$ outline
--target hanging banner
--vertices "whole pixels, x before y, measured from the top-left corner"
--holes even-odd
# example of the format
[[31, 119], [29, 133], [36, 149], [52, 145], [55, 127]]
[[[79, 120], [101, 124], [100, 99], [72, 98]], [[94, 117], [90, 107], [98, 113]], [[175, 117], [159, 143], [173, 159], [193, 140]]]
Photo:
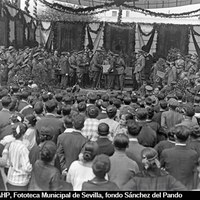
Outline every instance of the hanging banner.
[[189, 36], [189, 27], [184, 25], [160, 25], [159, 27], [158, 25], [158, 29], [157, 48], [157, 52], [158, 52], [160, 56], [167, 56], [168, 52], [171, 48], [175, 48], [180, 49], [181, 53], [186, 54], [184, 55], [188, 54]]
[[74, 50], [78, 51], [83, 49], [84, 45], [85, 31], [85, 25], [84, 23], [80, 23], [62, 22], [57, 22], [55, 28], [56, 26], [54, 33], [54, 45], [53, 43], [54, 48], [61, 52], [64, 51], [70, 51]]
[[135, 48], [135, 26], [133, 27], [124, 27], [111, 24], [106, 24], [104, 34], [104, 45], [107, 50], [112, 50], [110, 51], [118, 53], [120, 52], [124, 54], [131, 55]]
[[8, 31], [7, 33], [8, 28], [7, 26], [8, 20], [4, 17], [2, 18], [0, 18], [0, 28], [1, 26], [0, 31], [0, 46], [8, 46]]

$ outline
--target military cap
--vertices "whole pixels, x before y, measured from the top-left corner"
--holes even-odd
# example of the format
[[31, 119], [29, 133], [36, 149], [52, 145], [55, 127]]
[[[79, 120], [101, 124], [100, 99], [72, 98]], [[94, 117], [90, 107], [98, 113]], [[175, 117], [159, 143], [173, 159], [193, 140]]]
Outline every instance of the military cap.
[[148, 91], [153, 91], [153, 88], [151, 86], [147, 85], [146, 87], [145, 85], [145, 89]]

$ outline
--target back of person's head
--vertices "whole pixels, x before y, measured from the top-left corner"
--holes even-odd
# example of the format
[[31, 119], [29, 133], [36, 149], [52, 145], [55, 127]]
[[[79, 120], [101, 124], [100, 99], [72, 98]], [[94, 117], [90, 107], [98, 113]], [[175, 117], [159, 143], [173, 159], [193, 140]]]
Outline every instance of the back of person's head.
[[104, 123], [100, 123], [98, 126], [98, 135], [101, 136], [107, 136], [109, 133], [109, 128], [108, 124]]
[[95, 142], [90, 141], [86, 143], [84, 147], [83, 156], [83, 160], [87, 162], [92, 161], [94, 159], [97, 154], [98, 150], [98, 144]]
[[39, 143], [42, 142], [49, 140], [52, 140], [53, 138], [52, 131], [53, 133], [53, 128], [49, 127], [43, 127], [45, 126], [41, 127], [39, 138]]
[[184, 115], [192, 118], [195, 114], [195, 110], [193, 105], [192, 104], [189, 104], [185, 105], [183, 109], [184, 109]]
[[118, 110], [120, 108], [122, 103], [120, 99], [115, 98], [114, 100], [113, 98], [113, 104]]
[[42, 93], [42, 98], [43, 102], [47, 102], [49, 100], [49, 96], [48, 93], [44, 93], [43, 95]]
[[13, 137], [16, 139], [20, 139], [25, 133], [27, 129], [27, 126], [23, 123], [17, 123], [13, 125], [12, 128]]
[[136, 116], [138, 120], [146, 120], [147, 119], [148, 113], [146, 109], [144, 108], [138, 108], [136, 111]]
[[16, 111], [17, 107], [17, 101], [18, 101], [16, 97], [12, 97], [11, 100], [10, 107], [9, 105], [9, 110], [12, 112]]
[[126, 150], [124, 149], [128, 148], [129, 143], [129, 139], [127, 135], [123, 134], [117, 134], [114, 138], [113, 142], [114, 146], [117, 150]]
[[55, 95], [55, 99], [59, 102], [61, 102], [63, 97], [61, 93], [59, 93]]
[[25, 100], [27, 100], [29, 95], [29, 92], [27, 91], [23, 91], [21, 95], [21, 98]]
[[148, 96], [145, 100], [145, 104], [148, 106], [151, 106], [152, 104], [152, 99], [149, 97]]
[[66, 116], [64, 118], [64, 123], [66, 128], [72, 128], [73, 126], [72, 120], [72, 116], [70, 115]]
[[25, 115], [25, 120], [26, 120], [29, 122], [27, 123], [34, 127], [37, 121], [37, 120], [35, 116], [36, 115], [30, 114], [26, 116]]
[[78, 130], [81, 130], [84, 126], [85, 119], [83, 115], [79, 114], [75, 114], [74, 116], [73, 114], [72, 123], [73, 123], [73, 127]]
[[191, 136], [192, 138], [196, 139], [200, 137], [200, 126], [198, 125], [196, 125], [192, 127]]
[[94, 158], [92, 166], [93, 172], [94, 173], [96, 177], [104, 179], [103, 178], [105, 177], [106, 173], [108, 173], [110, 170], [111, 163], [110, 162], [109, 156], [108, 156], [104, 154], [99, 154], [101, 155], [98, 155]]
[[134, 120], [132, 120], [127, 123], [127, 127], [128, 135], [133, 136], [135, 137], [139, 135], [141, 128], [138, 123]]
[[106, 109], [106, 112], [109, 118], [111, 119], [115, 117], [117, 112], [117, 108], [114, 106], [113, 105], [109, 105]]
[[137, 103], [138, 102], [138, 98], [137, 95], [133, 94], [132, 93], [131, 98], [132, 103]]
[[44, 107], [42, 102], [40, 101], [39, 101], [35, 103], [34, 108], [34, 112], [39, 115], [40, 114], [42, 114], [44, 110]]
[[131, 101], [131, 97], [127, 96], [126, 95], [123, 99], [125, 105], [130, 105]]
[[160, 101], [165, 99], [165, 94], [163, 93], [159, 93], [157, 96], [158, 100]]
[[168, 104], [167, 103], [165, 100], [162, 100], [158, 103], [160, 104], [160, 108], [165, 109], [163, 110], [167, 109]]
[[71, 106], [69, 105], [66, 105], [62, 106], [62, 115], [65, 116], [70, 115], [71, 111]]
[[174, 138], [175, 134], [175, 127], [172, 127], [172, 129], [171, 127], [167, 133], [167, 138], [172, 141], [175, 141], [175, 136]]
[[191, 133], [191, 129], [183, 125], [177, 125], [174, 130], [175, 136], [176, 139], [180, 142], [186, 142], [189, 137], [189, 136]]
[[153, 118], [154, 114], [154, 109], [152, 107], [148, 107], [147, 110], [148, 114], [148, 118], [151, 119]]
[[108, 102], [109, 100], [109, 95], [107, 94], [103, 94], [101, 98], [102, 100]]
[[183, 93], [179, 91], [177, 93], [176, 91], [176, 96], [178, 100], [182, 100], [183, 96]]
[[160, 162], [158, 160], [158, 155], [157, 151], [154, 148], [148, 147], [146, 148], [144, 148], [141, 152], [142, 162], [144, 166], [144, 167], [146, 170], [149, 169], [153, 168], [157, 167], [155, 168], [160, 168]]
[[96, 118], [98, 116], [99, 112], [98, 108], [94, 105], [89, 105], [87, 108], [87, 114], [89, 118]]
[[78, 106], [78, 111], [81, 112], [85, 112], [86, 111], [87, 105], [84, 101], [83, 101], [79, 103]]
[[40, 156], [41, 160], [45, 162], [46, 163], [50, 163], [54, 158], [55, 157], [57, 148], [55, 143], [52, 141], [46, 141], [41, 145], [40, 152]]
[[4, 96], [2, 99], [2, 105], [4, 108], [8, 108], [12, 101], [10, 96]]
[[45, 102], [45, 107], [47, 112], [50, 113], [54, 112], [57, 106], [57, 104], [55, 100], [47, 100], [49, 101]]

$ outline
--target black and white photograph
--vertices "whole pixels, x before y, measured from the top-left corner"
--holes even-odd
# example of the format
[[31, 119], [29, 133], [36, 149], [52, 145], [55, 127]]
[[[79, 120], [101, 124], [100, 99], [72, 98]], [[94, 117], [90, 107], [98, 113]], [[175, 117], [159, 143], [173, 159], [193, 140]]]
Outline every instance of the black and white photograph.
[[92, 199], [137, 199], [145, 198], [156, 199], [161, 198], [165, 199], [170, 198], [183, 199], [188, 191], [200, 191], [200, 0], [0, 0], [0, 198], [9, 199], [34, 198], [75, 199], [79, 198]]

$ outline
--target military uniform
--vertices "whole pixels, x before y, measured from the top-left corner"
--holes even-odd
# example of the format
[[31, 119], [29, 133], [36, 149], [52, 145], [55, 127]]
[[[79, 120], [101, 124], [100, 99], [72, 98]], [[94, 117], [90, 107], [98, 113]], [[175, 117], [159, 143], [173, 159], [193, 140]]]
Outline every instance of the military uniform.
[[123, 90], [124, 84], [124, 77], [125, 67], [125, 63], [123, 59], [121, 57], [117, 56], [116, 61], [115, 63], [116, 67], [118, 82], [118, 86], [120, 90]]
[[77, 65], [76, 52], [73, 52], [71, 56], [69, 58], [69, 86], [71, 86], [75, 85], [76, 81], [76, 71], [78, 67]]
[[102, 68], [103, 60], [104, 60], [101, 51], [97, 51], [94, 56], [92, 61], [91, 68], [91, 69], [93, 73], [93, 81], [92, 88], [98, 88], [100, 84], [100, 81], [102, 72]]
[[77, 81], [80, 86], [81, 87], [85, 87], [83, 80], [84, 75], [87, 70], [88, 66], [89, 68], [89, 63], [87, 58], [87, 54], [83, 53], [85, 52], [81, 52], [78, 54], [77, 61], [77, 67], [78, 65], [76, 72], [77, 77]]
[[65, 89], [67, 85], [67, 81], [69, 72], [69, 64], [68, 59], [64, 54], [63, 58], [62, 56], [59, 62], [59, 65], [61, 77], [61, 81], [60, 85], [62, 89]]
[[135, 74], [135, 76], [137, 83], [139, 87], [143, 84], [144, 76], [145, 59], [144, 54], [143, 56], [142, 52], [139, 52], [138, 58], [137, 58], [134, 71], [133, 74]]

